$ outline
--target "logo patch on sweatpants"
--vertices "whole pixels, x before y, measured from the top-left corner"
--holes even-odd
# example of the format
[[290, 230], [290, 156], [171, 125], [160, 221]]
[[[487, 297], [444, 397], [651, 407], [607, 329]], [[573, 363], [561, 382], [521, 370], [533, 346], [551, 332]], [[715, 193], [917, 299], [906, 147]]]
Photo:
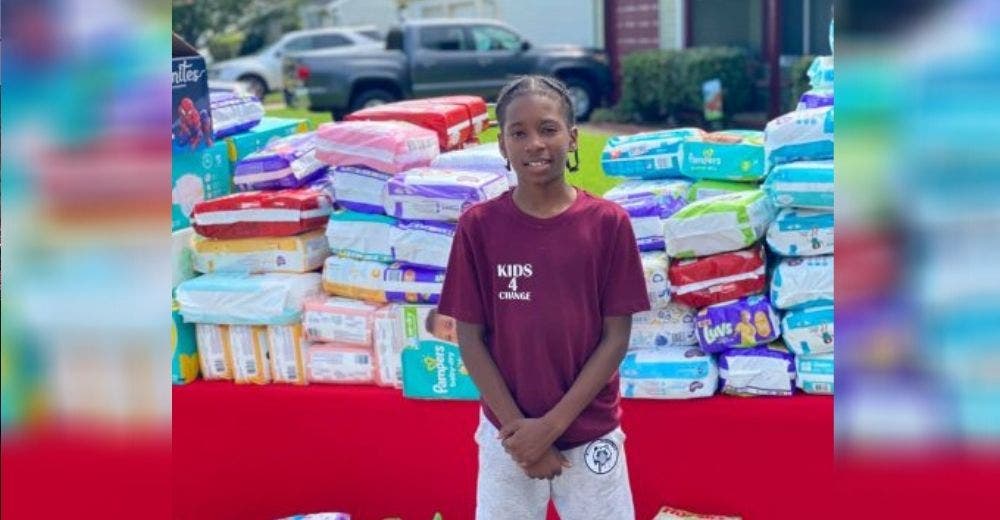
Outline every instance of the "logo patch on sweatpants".
[[608, 439], [599, 439], [590, 443], [587, 447], [584, 453], [584, 460], [588, 468], [593, 472], [597, 474], [605, 474], [611, 471], [617, 464], [619, 457], [619, 453], [617, 445], [612, 441]]

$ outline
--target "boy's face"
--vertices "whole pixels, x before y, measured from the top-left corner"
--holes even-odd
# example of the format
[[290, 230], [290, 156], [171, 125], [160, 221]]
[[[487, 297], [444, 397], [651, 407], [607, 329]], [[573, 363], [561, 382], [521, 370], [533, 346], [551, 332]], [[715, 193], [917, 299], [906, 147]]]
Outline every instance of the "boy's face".
[[517, 174], [519, 183], [546, 184], [563, 179], [567, 154], [577, 147], [577, 127], [568, 128], [564, 116], [562, 104], [557, 100], [549, 96], [537, 94], [525, 94], [515, 98], [506, 108], [505, 123], [499, 135], [499, 145], [502, 155], [510, 161], [511, 167]]
[[432, 321], [432, 327], [431, 334], [441, 340], [452, 343], [458, 343], [457, 336], [456, 324], [453, 318], [437, 314]]

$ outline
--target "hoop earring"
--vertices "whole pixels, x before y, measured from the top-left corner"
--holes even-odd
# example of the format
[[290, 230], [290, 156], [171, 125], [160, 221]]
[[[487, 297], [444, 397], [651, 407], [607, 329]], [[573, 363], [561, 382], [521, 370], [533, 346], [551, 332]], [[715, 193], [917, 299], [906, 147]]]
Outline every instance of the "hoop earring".
[[579, 169], [579, 162], [578, 149], [573, 150], [575, 164], [570, 163], [568, 158], [566, 164], [568, 170], [571, 172], [577, 172]]

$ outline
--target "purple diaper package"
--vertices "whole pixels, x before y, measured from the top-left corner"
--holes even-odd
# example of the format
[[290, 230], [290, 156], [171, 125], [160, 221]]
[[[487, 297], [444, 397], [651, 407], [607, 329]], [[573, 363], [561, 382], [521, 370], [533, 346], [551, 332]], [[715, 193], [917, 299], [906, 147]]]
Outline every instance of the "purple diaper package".
[[805, 92], [801, 95], [797, 105], [796, 110], [800, 110], [824, 107], [834, 105], [834, 90], [822, 90], [814, 89]]
[[446, 221], [457, 221], [460, 214], [473, 204], [495, 198], [509, 189], [509, 184], [506, 176], [493, 172], [488, 172], [465, 170], [453, 170], [422, 167], [408, 170], [393, 176], [387, 183], [383, 198], [385, 212], [392, 217], [411, 220]]
[[315, 158], [316, 139], [315, 132], [307, 132], [288, 136], [275, 140], [260, 151], [252, 153], [237, 163], [234, 171], [233, 182], [240, 191], [261, 190], [293, 189], [309, 185], [326, 176], [329, 166]]
[[243, 96], [229, 92], [211, 91], [210, 96], [210, 106], [212, 121], [213, 133], [216, 140], [244, 132], [257, 125], [265, 115], [263, 105], [256, 97], [247, 95]]
[[686, 194], [692, 183], [683, 180], [669, 179], [658, 179], [656, 180], [633, 180], [624, 182], [608, 191], [603, 197], [619, 205], [628, 212], [639, 250], [644, 251], [665, 250], [662, 220], [671, 216], [687, 204]]
[[391, 175], [377, 170], [362, 166], [337, 166], [332, 171], [332, 183], [334, 198], [340, 206], [352, 211], [371, 214], [384, 214], [385, 212], [382, 202], [383, 193]]
[[773, 341], [780, 336], [780, 322], [768, 298], [763, 295], [753, 295], [708, 306], [697, 312], [695, 323], [699, 343], [705, 352], [716, 353], [735, 347], [751, 347]]
[[795, 373], [794, 357], [780, 342], [767, 345], [762, 345], [751, 348], [728, 349], [718, 356], [719, 379], [722, 393], [743, 396], [767, 395], [772, 396], [790, 396], [794, 393]]

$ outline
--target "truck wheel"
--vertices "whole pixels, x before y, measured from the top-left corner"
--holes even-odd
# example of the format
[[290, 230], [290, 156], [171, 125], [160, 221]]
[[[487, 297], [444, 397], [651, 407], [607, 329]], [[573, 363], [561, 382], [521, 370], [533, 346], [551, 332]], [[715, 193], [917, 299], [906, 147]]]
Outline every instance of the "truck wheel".
[[398, 98], [393, 93], [383, 89], [375, 88], [365, 90], [356, 95], [352, 101], [350, 111], [355, 111], [392, 102]]
[[597, 99], [593, 88], [587, 80], [574, 76], [566, 77], [564, 81], [571, 99], [573, 100], [575, 116], [578, 121], [586, 121], [597, 104]]
[[268, 90], [267, 86], [263, 79], [258, 76], [252, 74], [248, 74], [239, 78], [238, 81], [244, 85], [249, 93], [253, 95], [262, 101]]

